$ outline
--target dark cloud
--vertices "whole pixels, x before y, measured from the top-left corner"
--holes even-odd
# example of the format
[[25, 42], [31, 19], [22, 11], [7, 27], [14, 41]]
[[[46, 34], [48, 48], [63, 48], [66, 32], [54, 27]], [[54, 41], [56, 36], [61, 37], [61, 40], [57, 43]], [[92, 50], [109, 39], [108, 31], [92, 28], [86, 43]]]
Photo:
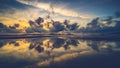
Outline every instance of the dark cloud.
[[44, 22], [44, 19], [40, 17], [34, 21], [30, 20], [29, 20], [28, 24], [29, 22], [30, 28], [29, 26], [26, 30], [27, 33], [32, 33], [37, 32], [41, 33], [39, 32], [45, 32], [45, 30], [43, 28], [42, 24], [40, 23]]
[[63, 31], [65, 30], [64, 25], [61, 25], [63, 24], [58, 21], [57, 21], [52, 23], [54, 23], [53, 26], [55, 27], [51, 29], [52, 32], [56, 32]]
[[39, 25], [43, 22], [44, 22], [44, 19], [40, 17], [34, 21]]
[[94, 19], [89, 23], [87, 25], [88, 28], [96, 29], [100, 27], [99, 22], [99, 17]]
[[2, 23], [0, 23], [0, 28], [7, 28], [5, 27], [7, 26]]
[[[60, 31], [75, 31], [75, 30], [78, 30], [79, 26], [77, 23], [70, 24], [70, 22], [68, 20], [66, 20], [64, 22], [60, 22], [60, 21], [54, 21], [54, 20], [51, 20], [50, 22], [47, 22], [48, 21], [44, 22], [44, 19], [40, 17], [34, 21], [32, 21], [31, 20], [29, 21], [30, 27], [29, 28], [27, 28], [26, 32], [45, 32], [46, 30], [43, 29], [43, 26], [45, 26], [45, 25], [42, 25], [47, 22], [47, 25], [50, 30], [48, 32], [60, 32]], [[49, 28], [51, 24], [53, 27], [52, 28]]]
[[[102, 20], [100, 18], [96, 18], [94, 19], [91, 22], [87, 24], [87, 27], [86, 28], [82, 28], [79, 31], [84, 33], [85, 32], [85, 33], [107, 33], [107, 34], [119, 34], [120, 32], [119, 30], [120, 30], [120, 17], [118, 15], [117, 17], [119, 20], [113, 20], [117, 18], [113, 16], [108, 16], [107, 19]], [[105, 21], [106, 22], [106, 25], [108, 25], [108, 26], [105, 26], [105, 24], [104, 25], [100, 22]], [[110, 26], [111, 24], [116, 24], [114, 26]], [[118, 14], [119, 15], [119, 14]]]
[[[88, 23], [86, 28], [78, 28], [81, 26], [76, 23], [70, 24], [70, 21], [68, 20], [66, 20], [63, 22], [51, 20], [51, 22], [48, 22], [48, 28], [51, 23], [53, 26], [54, 27], [50, 28], [50, 31], [47, 31], [43, 29], [44, 18], [40, 17], [39, 17], [35, 20], [34, 21], [30, 20], [28, 23], [30, 24], [30, 28], [29, 26], [26, 30], [27, 33], [32, 33], [37, 32], [41, 33], [42, 32], [57, 32], [64, 31], [75, 32], [90, 33], [120, 33], [119, 31], [120, 27], [120, 20], [119, 21], [118, 19], [120, 19], [119, 15], [119, 12], [118, 12], [113, 16], [108, 16], [107, 18], [103, 19], [102, 19], [99, 17], [98, 17], [94, 19], [89, 23]], [[20, 26], [19, 24], [15, 24], [12, 26], [7, 27], [7, 26], [1, 23], [0, 24], [0, 31], [3, 32], [20, 32], [20, 31], [16, 29]], [[100, 22], [104, 21], [107, 23], [105, 24], [103, 24]], [[114, 23], [116, 25], [112, 26], [109, 26], [110, 25]], [[105, 25], [109, 25], [107, 26]], [[117, 17], [117, 20], [116, 19]]]
[[[48, 23], [48, 27], [51, 22], [53, 26], [54, 27], [49, 29], [51, 30], [47, 32], [56, 32], [65, 31], [76, 32], [91, 33], [113, 33], [111, 32], [115, 33], [118, 32], [119, 34], [120, 25], [120, 21], [118, 20], [113, 20], [116, 18], [120, 19], [119, 18], [119, 14], [117, 11], [117, 16], [115, 12], [115, 16], [108, 16], [107, 18], [103, 19], [102, 19], [99, 17], [98, 17], [94, 19], [89, 23], [88, 23], [86, 28], [78, 28], [81, 26], [76, 23], [70, 24], [70, 21], [69, 20], [65, 20], [63, 23], [58, 21], [50, 20], [52, 21]], [[40, 17], [36, 20], [35, 19], [35, 23], [34, 21], [29, 21], [29, 23], [31, 27], [32, 28], [29, 28], [25, 31], [32, 32], [42, 32], [46, 31], [43, 29], [43, 25], [40, 24], [43, 23], [44, 23], [44, 19]], [[102, 24], [103, 21], [107, 22], [104, 24]], [[112, 24], [116, 24], [113, 26], [109, 26]]]
[[10, 26], [8, 27], [12, 29], [16, 29], [21, 25], [17, 24], [12, 25], [14, 26]]
[[32, 33], [36, 32], [41, 33], [42, 32], [46, 32], [46, 30], [44, 30], [44, 29], [40, 27], [33, 28], [29, 27], [31, 28], [27, 28], [26, 31], [28, 33]]
[[0, 23], [0, 33], [20, 33], [22, 31], [20, 30], [15, 29], [20, 26], [18, 25], [20, 24], [15, 24], [12, 26], [7, 27], [7, 26], [2, 23]]
[[107, 24], [112, 24], [112, 21], [113, 17], [112, 16], [108, 16], [106, 20], [105, 18], [103, 21], [107, 21]]
[[77, 23], [69, 24], [71, 22], [68, 20], [66, 20], [63, 22], [65, 26], [65, 29], [70, 31], [78, 29], [79, 25]]

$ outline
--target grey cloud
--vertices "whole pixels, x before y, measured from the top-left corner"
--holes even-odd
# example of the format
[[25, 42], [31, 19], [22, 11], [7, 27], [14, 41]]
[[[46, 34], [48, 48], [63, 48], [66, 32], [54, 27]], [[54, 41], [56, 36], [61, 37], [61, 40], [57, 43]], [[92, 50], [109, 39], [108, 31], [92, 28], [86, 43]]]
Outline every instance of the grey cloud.
[[20, 33], [22, 31], [15, 29], [18, 27], [20, 26], [17, 24], [16, 24], [13, 26], [8, 27], [2, 23], [0, 23], [0, 33]]
[[[99, 18], [94, 19], [89, 23], [88, 23], [86, 28], [83, 28], [78, 31], [81, 32], [85, 33], [83, 32], [88, 33], [107, 33], [107, 34], [111, 33], [115, 34], [119, 34], [120, 33], [119, 29], [120, 31], [120, 20], [113, 20], [116, 18], [113, 16], [108, 16], [108, 18], [103, 20], [102, 21], [106, 21], [107, 23], [105, 24], [109, 25], [115, 23], [115, 25], [113, 26], [106, 26], [100, 23], [101, 21], [102, 20]], [[118, 15], [117, 17], [119, 17]]]

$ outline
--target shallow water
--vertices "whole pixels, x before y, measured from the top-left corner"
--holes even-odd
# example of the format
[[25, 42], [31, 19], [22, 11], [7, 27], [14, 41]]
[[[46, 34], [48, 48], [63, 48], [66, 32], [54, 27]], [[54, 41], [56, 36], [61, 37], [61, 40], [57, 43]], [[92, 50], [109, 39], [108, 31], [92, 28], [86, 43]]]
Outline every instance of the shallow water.
[[35, 38], [17, 39], [0, 39], [0, 68], [120, 68], [120, 41], [106, 40], [95, 40], [90, 39], [88, 40], [69, 38], [64, 38], [60, 37], [58, 38], [52, 37], [54, 38], [41, 37], [43, 38]]

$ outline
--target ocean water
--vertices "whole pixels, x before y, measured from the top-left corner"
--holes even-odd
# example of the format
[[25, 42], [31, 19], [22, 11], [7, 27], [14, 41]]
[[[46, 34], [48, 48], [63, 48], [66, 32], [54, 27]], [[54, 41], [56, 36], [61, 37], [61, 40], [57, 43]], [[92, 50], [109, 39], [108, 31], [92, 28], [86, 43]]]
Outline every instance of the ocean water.
[[107, 39], [109, 40], [87, 39], [78, 39], [72, 38], [54, 37], [41, 37], [39, 38], [33, 38], [15, 39], [0, 39], [0, 68], [120, 68], [120, 41], [118, 40], [113, 40]]

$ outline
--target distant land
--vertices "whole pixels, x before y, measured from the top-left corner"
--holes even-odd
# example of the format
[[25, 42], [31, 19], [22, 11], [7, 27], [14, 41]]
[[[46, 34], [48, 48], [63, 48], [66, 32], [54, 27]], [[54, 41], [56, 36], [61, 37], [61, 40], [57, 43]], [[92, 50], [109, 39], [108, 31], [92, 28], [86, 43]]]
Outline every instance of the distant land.
[[12, 39], [25, 38], [34, 38], [47, 37], [65, 37], [74, 38], [87, 39], [120, 39], [119, 35], [120, 35], [119, 33], [108, 33], [110, 34], [104, 33], [61, 33], [63, 34], [57, 33], [1, 33], [0, 35], [0, 39]]

